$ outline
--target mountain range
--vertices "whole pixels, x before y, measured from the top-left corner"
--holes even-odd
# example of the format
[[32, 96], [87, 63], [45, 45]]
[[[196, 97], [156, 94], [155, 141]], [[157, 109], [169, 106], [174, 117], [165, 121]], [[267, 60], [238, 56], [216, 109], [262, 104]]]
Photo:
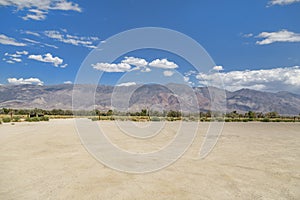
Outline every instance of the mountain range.
[[[210, 105], [211, 93], [221, 91], [221, 89], [215, 88], [199, 87], [191, 88], [185, 85], [175, 84], [160, 85], [156, 84], [127, 86], [121, 86], [117, 87], [102, 85], [95, 86], [89, 85], [78, 85], [65, 84], [61, 85], [50, 85], [46, 86], [30, 85], [0, 85], [0, 107], [24, 109], [34, 108], [51, 109], [72, 109], [72, 103], [73, 87], [76, 88], [76, 96], [80, 98], [79, 103], [76, 108], [79, 109], [92, 109], [96, 108], [101, 110], [112, 109], [120, 110], [124, 109], [131, 110], [139, 110], [145, 108], [161, 111], [164, 110], [175, 110], [182, 109], [186, 111], [193, 112], [210, 110]], [[287, 92], [279, 92], [275, 93], [259, 91], [248, 89], [242, 89], [235, 91], [225, 91], [226, 96], [227, 112], [235, 110], [242, 113], [247, 111], [264, 112], [270, 112], [274, 111], [284, 115], [298, 115], [300, 112], [300, 95]], [[95, 94], [95, 100], [91, 102], [90, 96]], [[192, 98], [193, 94], [195, 98]]]

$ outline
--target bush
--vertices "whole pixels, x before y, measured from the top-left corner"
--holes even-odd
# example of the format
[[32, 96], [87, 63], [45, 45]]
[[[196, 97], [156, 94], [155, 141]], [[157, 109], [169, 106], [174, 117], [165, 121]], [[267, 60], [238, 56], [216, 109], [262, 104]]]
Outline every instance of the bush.
[[1, 120], [5, 123], [7, 123], [11, 122], [11, 118], [7, 117], [6, 117]]
[[100, 119], [98, 117], [89, 118], [93, 121], [98, 121]]
[[150, 120], [153, 121], [161, 121], [159, 117], [153, 116], [155, 117], [151, 117]]
[[265, 118], [260, 121], [264, 122], [270, 122], [270, 119], [269, 118]]
[[190, 116], [189, 119], [189, 121], [198, 121], [198, 119], [196, 117], [192, 116]]
[[49, 117], [43, 116], [41, 117], [35, 117], [29, 118], [29, 117], [25, 119], [25, 121], [30, 122], [34, 122], [45, 121], [49, 121]]
[[14, 122], [20, 122], [21, 118], [18, 116], [14, 116], [12, 120]]
[[49, 121], [49, 117], [43, 116], [38, 118], [40, 119], [38, 120], [43, 121]]
[[39, 122], [40, 121], [38, 117], [33, 117], [31, 118], [26, 118], [25, 121], [30, 122]]

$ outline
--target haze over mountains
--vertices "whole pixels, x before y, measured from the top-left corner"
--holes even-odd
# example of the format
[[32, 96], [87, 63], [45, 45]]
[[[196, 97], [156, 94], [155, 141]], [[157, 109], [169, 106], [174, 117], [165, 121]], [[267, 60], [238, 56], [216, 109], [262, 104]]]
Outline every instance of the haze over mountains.
[[[201, 87], [193, 88], [195, 96], [198, 100], [198, 108], [191, 98], [190, 91], [192, 89], [184, 85], [174, 84], [169, 84], [165, 86], [153, 84], [141, 86], [138, 85], [126, 87], [118, 87], [118, 93], [113, 100], [119, 101], [132, 110], [139, 110], [144, 108], [148, 108], [159, 111], [172, 109], [174, 110], [182, 108], [191, 112], [196, 112], [199, 107], [202, 112], [210, 109], [210, 94], [207, 87]], [[60, 85], [41, 86], [35, 85], [0, 85], [0, 107], [13, 108], [21, 108], [26, 109], [31, 108], [54, 109], [72, 109], [72, 103], [73, 85], [68, 84]], [[274, 111], [284, 115], [298, 115], [300, 112], [300, 95], [287, 92], [279, 92], [275, 93], [265, 92], [247, 89], [242, 89], [234, 92], [226, 91], [227, 108], [228, 112], [235, 110], [239, 112], [255, 111], [256, 112], [270, 112]], [[111, 99], [114, 90], [114, 86], [107, 86], [99, 85], [96, 90], [95, 107], [90, 105], [83, 105], [77, 108], [84, 109], [110, 109], [112, 104]], [[84, 102], [87, 94], [94, 93], [93, 87], [89, 85], [76, 85], [77, 92]], [[218, 88], [210, 88], [210, 91], [214, 90], [218, 91]], [[123, 97], [130, 95], [128, 101]], [[172, 92], [176, 88], [176, 95]], [[132, 94], [128, 91], [134, 91]], [[122, 102], [123, 100], [128, 102]]]

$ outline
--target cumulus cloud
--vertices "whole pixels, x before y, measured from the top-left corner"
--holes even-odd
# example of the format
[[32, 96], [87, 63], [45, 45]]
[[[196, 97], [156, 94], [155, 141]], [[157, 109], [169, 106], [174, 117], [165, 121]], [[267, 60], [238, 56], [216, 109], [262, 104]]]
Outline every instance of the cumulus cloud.
[[132, 71], [136, 70], [140, 70], [142, 72], [149, 72], [152, 70], [148, 67], [148, 63], [145, 59], [133, 57], [126, 57], [120, 62], [128, 64], [132, 66], [134, 66], [136, 67], [131, 69]]
[[26, 16], [22, 17], [25, 21], [30, 19], [35, 20], [44, 20], [49, 10], [55, 10], [72, 11], [81, 12], [81, 9], [78, 4], [65, 0], [13, 0], [15, 1], [9, 0], [0, 0], [0, 6], [9, 6], [16, 7], [18, 11], [19, 10], [25, 10], [30, 12]]
[[64, 84], [72, 84], [72, 81], [65, 81]]
[[173, 75], [175, 73], [173, 71], [167, 70], [163, 72], [163, 75], [167, 77], [169, 77]]
[[154, 67], [166, 69], [173, 69], [178, 68], [178, 65], [173, 62], [169, 61], [166, 59], [156, 59], [149, 63], [149, 66]]
[[201, 85], [206, 85], [209, 83], [214, 86], [219, 87], [223, 82], [226, 89], [233, 91], [245, 88], [260, 90], [273, 91], [278, 91], [282, 90], [291, 91], [300, 91], [300, 66], [295, 66], [293, 67], [289, 67], [269, 69], [255, 70], [237, 71], [233, 71], [225, 73], [215, 73], [209, 74], [199, 73], [196, 77]]
[[29, 55], [28, 58], [31, 59], [36, 60], [42, 62], [50, 63], [54, 65], [55, 67], [59, 67], [57, 66], [62, 65], [64, 68], [65, 66], [61, 64], [63, 63], [63, 59], [62, 59], [58, 57], [54, 57], [49, 53], [47, 53], [42, 56], [43, 55]]
[[286, 5], [295, 3], [300, 2], [300, 0], [271, 0], [270, 2], [269, 0], [269, 5]]
[[30, 78], [26, 79], [22, 78], [16, 79], [18, 78], [8, 78], [7, 80], [9, 84], [17, 85], [32, 84], [39, 85], [43, 85], [44, 83], [44, 82], [37, 78]]
[[0, 34], [0, 43], [6, 45], [21, 46], [26, 46], [26, 44], [24, 43], [18, 42], [13, 38], [7, 36], [3, 34]]
[[94, 69], [106, 72], [125, 72], [130, 71], [131, 67], [129, 64], [125, 63], [112, 64], [108, 63], [95, 63], [97, 64], [92, 64], [92, 66]]
[[[174, 72], [169, 70], [179, 67], [173, 62], [169, 61], [166, 59], [161, 59], [163, 60], [158, 59], [154, 60], [153, 61], [149, 63], [149, 62], [142, 58], [130, 57], [124, 57], [124, 58], [121, 62], [116, 64], [104, 63], [100, 63], [92, 64], [92, 67], [95, 69], [106, 72], [124, 72], [135, 71], [137, 70], [141, 72], [150, 72], [152, 67], [164, 69], [170, 69], [163, 72], [164, 76], [172, 76]], [[136, 67], [131, 67], [134, 66]]]
[[213, 69], [215, 71], [220, 71], [224, 70], [223, 67], [224, 66], [214, 66]]
[[256, 44], [263, 45], [270, 44], [276, 42], [300, 42], [300, 35], [299, 33], [295, 33], [287, 30], [281, 30], [277, 32], [263, 32], [258, 35], [257, 38], [261, 38], [264, 40], [258, 41], [257, 40]]
[[136, 82], [124, 82], [126, 83], [121, 83], [115, 86], [127, 86], [125, 87], [137, 85]]
[[95, 42], [99, 40], [99, 38], [97, 37], [82, 37], [68, 34], [62, 33], [59, 31], [51, 30], [49, 30], [44, 32], [44, 34], [48, 37], [67, 44], [71, 44], [77, 46], [84, 46], [90, 48], [96, 48], [95, 43]]
[[133, 65], [139, 67], [144, 67], [148, 65], [148, 63], [145, 59], [132, 57], [125, 57], [124, 61], [123, 59], [122, 62], [122, 63], [126, 63], [130, 65]]

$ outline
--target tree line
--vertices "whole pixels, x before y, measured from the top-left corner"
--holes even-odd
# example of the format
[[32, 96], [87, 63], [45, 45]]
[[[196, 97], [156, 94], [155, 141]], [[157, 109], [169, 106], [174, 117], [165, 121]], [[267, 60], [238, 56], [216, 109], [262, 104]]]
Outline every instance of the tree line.
[[[225, 114], [220, 113], [211, 111], [203, 111], [196, 113], [184, 113], [180, 111], [174, 110], [165, 110], [161, 112], [156, 110], [154, 111], [146, 109], [141, 109], [141, 111], [125, 112], [115, 111], [110, 109], [108, 110], [100, 110], [96, 109], [92, 110], [69, 110], [57, 109], [47, 110], [38, 108], [30, 109], [20, 109], [2, 108], [0, 110], [0, 114], [4, 114], [7, 115], [11, 114], [16, 115], [27, 115], [36, 114], [51, 115], [74, 116], [72, 115], [79, 116], [114, 116], [112, 115], [119, 116], [146, 116], [169, 117], [190, 117], [190, 116], [202, 118], [210, 118], [214, 116], [223, 117], [231, 119], [237, 119], [246, 118], [250, 119], [263, 118], [273, 118], [288, 117], [286, 116], [282, 116], [278, 113], [274, 111], [265, 113], [261, 112], [247, 111], [249, 112], [240, 113], [237, 111], [232, 111]], [[300, 112], [299, 115], [294, 117], [300, 117]]]

